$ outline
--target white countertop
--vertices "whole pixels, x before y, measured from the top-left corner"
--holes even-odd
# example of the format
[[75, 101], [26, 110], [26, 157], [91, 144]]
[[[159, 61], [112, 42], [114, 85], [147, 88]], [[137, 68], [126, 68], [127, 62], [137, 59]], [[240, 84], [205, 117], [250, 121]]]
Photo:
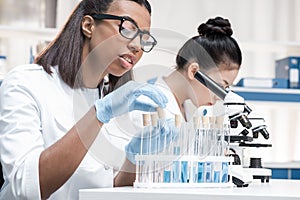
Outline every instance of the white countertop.
[[111, 188], [89, 189], [84, 189], [79, 191], [79, 200], [127, 200], [139, 199], [148, 200], [183, 200], [181, 199], [190, 200], [199, 200], [203, 199], [208, 200], [222, 200], [226, 199], [231, 200], [279, 200], [279, 199], [283, 200], [300, 199], [300, 180], [281, 180], [271, 179], [269, 183], [261, 183], [258, 181], [251, 183], [248, 187], [242, 188], [233, 187], [229, 188], [167, 188], [160, 189], [156, 188], [152, 189], [144, 188], [122, 187]]

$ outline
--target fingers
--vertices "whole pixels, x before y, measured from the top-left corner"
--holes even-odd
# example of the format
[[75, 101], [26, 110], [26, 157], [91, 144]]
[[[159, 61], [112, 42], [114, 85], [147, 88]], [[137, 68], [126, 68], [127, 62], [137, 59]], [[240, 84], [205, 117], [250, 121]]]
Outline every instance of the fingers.
[[133, 106], [135, 107], [132, 109], [137, 110], [139, 110], [148, 112], [152, 112], [156, 111], [156, 105], [146, 102], [137, 100], [136, 99]]
[[160, 107], [165, 108], [167, 103], [168, 103], [168, 98], [155, 86], [148, 84], [147, 84], [138, 89], [133, 92], [136, 97], [143, 95], [148, 97], [153, 101]]
[[154, 85], [158, 78], [156, 77], [148, 80], [147, 79], [147, 83]]

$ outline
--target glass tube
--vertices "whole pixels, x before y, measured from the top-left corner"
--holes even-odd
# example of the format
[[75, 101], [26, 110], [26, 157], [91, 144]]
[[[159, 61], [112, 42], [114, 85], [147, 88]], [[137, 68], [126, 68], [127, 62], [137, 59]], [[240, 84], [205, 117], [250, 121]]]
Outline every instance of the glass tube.
[[[147, 148], [145, 152], [142, 151], [144, 150], [143, 148], [144, 140], [146, 140], [149, 138], [144, 138], [145, 134], [144, 132], [150, 124], [150, 115], [148, 114], [144, 114], [142, 115], [143, 119], [143, 125], [141, 137], [140, 151], [140, 155], [146, 155], [148, 154], [148, 150]], [[141, 159], [137, 164], [137, 169], [136, 180], [138, 180], [138, 182], [144, 182], [148, 172], [147, 171], [147, 162]]]

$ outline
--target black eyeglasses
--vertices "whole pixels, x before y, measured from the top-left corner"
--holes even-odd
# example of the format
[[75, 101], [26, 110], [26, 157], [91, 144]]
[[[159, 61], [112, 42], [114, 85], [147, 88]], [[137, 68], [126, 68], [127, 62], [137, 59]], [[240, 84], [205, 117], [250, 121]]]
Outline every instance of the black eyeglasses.
[[156, 39], [147, 31], [142, 31], [138, 26], [135, 21], [128, 17], [124, 16], [118, 16], [107, 14], [92, 14], [94, 15], [90, 15], [95, 19], [100, 20], [108, 19], [113, 20], [120, 20], [119, 31], [120, 34], [124, 37], [128, 39], [133, 39], [137, 37], [138, 35], [140, 36], [140, 40], [141, 48], [144, 52], [150, 52], [157, 43]]

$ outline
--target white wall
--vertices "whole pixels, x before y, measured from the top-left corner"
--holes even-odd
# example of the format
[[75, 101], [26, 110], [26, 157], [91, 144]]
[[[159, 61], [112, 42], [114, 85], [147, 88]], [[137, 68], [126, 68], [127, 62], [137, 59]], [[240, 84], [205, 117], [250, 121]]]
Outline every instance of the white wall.
[[[297, 41], [300, 45], [300, 11], [299, 13], [300, 3], [298, 0], [266, 0], [262, 1], [258, 0], [212, 0], [208, 1], [204, 0], [150, 0], [153, 9], [152, 20], [152, 26], [157, 32], [157, 29], [169, 31], [173, 35], [182, 35], [182, 38], [187, 38], [197, 34], [197, 28], [199, 24], [206, 21], [210, 18], [217, 16], [221, 16], [229, 19], [232, 25], [234, 32], [233, 36], [240, 44], [242, 48], [244, 58], [241, 72], [239, 77], [252, 76], [259, 77], [274, 76], [274, 60], [284, 57], [288, 55], [287, 50], [284, 46], [278, 46], [276, 47], [263, 45], [270, 41], [282, 42]], [[168, 46], [162, 46], [175, 54], [183, 41], [179, 42], [170, 42]], [[161, 61], [165, 63], [165, 58], [155, 56], [155, 59], [150, 59], [151, 56], [144, 56], [144, 59]], [[300, 47], [291, 53], [294, 55], [300, 55]], [[258, 46], [249, 45], [249, 42], [255, 42]], [[163, 41], [159, 41], [166, 43], [166, 37], [163, 37]], [[161, 40], [160, 35], [156, 36]]]

